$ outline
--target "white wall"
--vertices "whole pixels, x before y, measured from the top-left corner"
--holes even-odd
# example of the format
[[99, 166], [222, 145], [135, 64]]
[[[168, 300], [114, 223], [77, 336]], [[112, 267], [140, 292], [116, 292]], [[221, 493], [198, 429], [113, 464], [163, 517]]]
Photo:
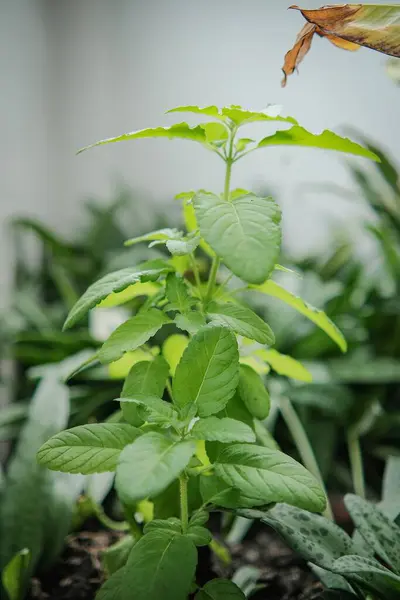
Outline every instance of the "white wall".
[[[285, 90], [280, 87], [282, 60], [304, 22], [299, 13], [287, 10], [288, 0], [45, 0], [2, 0], [3, 39], [7, 52], [2, 116], [7, 120], [2, 166], [6, 165], [1, 198], [1, 219], [17, 211], [38, 213], [65, 233], [76, 223], [80, 202], [86, 194], [109, 198], [118, 177], [156, 199], [169, 200], [178, 190], [221, 187], [221, 165], [201, 148], [183, 141], [149, 140], [111, 145], [75, 157], [75, 149], [98, 139], [147, 126], [172, 123], [175, 119], [162, 113], [177, 104], [241, 104], [246, 107], [262, 108], [268, 103], [283, 104], [285, 112], [313, 131], [351, 125], [382, 142], [395, 155], [400, 156], [399, 91], [384, 73], [385, 56], [363, 49], [351, 55], [318, 38], [300, 69], [300, 75], [291, 77]], [[233, 184], [251, 188], [265, 182], [279, 192], [285, 208], [285, 237], [291, 246], [302, 251], [326, 241], [326, 230], [322, 220], [327, 213], [333, 215], [342, 227], [354, 231], [359, 220], [357, 208], [327, 195], [301, 196], [299, 187], [302, 183], [332, 181], [345, 185], [349, 182], [342, 155], [314, 150], [278, 148], [257, 152], [237, 167]], [[9, 281], [10, 261], [2, 235], [0, 260], [2, 288]], [[254, 125], [255, 134], [267, 133], [269, 129]], [[321, 0], [308, 0], [307, 7], [319, 7]]]

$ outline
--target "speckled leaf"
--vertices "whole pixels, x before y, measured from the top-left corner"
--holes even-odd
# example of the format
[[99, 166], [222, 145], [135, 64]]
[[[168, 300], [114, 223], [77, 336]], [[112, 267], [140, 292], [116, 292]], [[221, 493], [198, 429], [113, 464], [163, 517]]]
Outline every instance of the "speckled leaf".
[[98, 473], [115, 470], [118, 457], [124, 447], [134, 441], [142, 432], [129, 424], [99, 423], [79, 426], [60, 432], [49, 439], [39, 450], [37, 454], [38, 463], [50, 469], [69, 473], [78, 473], [87, 474]]
[[400, 591], [400, 577], [384, 567], [379, 562], [372, 558], [367, 558], [356, 555], [348, 555], [335, 560], [331, 568], [332, 571], [339, 574], [352, 581], [366, 590], [378, 594], [386, 600], [398, 600]]
[[215, 579], [208, 582], [202, 589], [198, 591], [195, 597], [195, 600], [245, 600], [246, 597], [240, 588], [236, 584], [229, 580], [225, 579]]
[[302, 509], [284, 504], [279, 504], [265, 514], [262, 521], [274, 528], [284, 539], [292, 549], [308, 561], [326, 569], [330, 569], [335, 559], [357, 551], [353, 541], [344, 530], [331, 521], [322, 516], [310, 513]]
[[132, 351], [140, 347], [156, 334], [159, 329], [164, 325], [170, 322], [169, 317], [160, 310], [154, 309], [150, 309], [147, 311], [136, 315], [118, 327], [111, 335], [98, 352], [98, 358], [104, 364], [119, 360], [125, 352]]
[[307, 303], [299, 297], [288, 291], [272, 280], [269, 280], [258, 286], [250, 286], [256, 291], [278, 298], [302, 314], [313, 322], [329, 336], [340, 348], [344, 353], [347, 349], [347, 343], [342, 333], [323, 311], [319, 310]]
[[199, 416], [204, 417], [218, 412], [223, 409], [234, 393], [238, 382], [238, 346], [234, 335], [228, 328], [209, 325], [199, 330], [193, 337], [185, 350], [176, 370], [173, 382], [173, 392], [174, 402], [180, 409], [191, 410], [197, 409]]
[[205, 240], [235, 275], [251, 283], [261, 283], [266, 280], [273, 270], [279, 256], [281, 240], [281, 230], [280, 226], [281, 212], [279, 207], [272, 198], [264, 198], [251, 194], [246, 195], [233, 199], [230, 203], [211, 193], [199, 192], [193, 197], [193, 203], [201, 234]]
[[355, 495], [349, 494], [345, 496], [345, 504], [357, 530], [362, 536], [367, 544], [373, 548], [375, 554], [379, 557], [396, 572], [400, 572], [400, 528], [371, 503]]
[[78, 300], [69, 313], [64, 325], [64, 329], [70, 328], [83, 319], [88, 312], [111, 294], [122, 291], [132, 284], [141, 281], [155, 281], [162, 275], [173, 270], [172, 267], [162, 260], [155, 260], [136, 267], [125, 268], [108, 274], [90, 286], [80, 299]]
[[281, 452], [264, 447], [250, 444], [233, 444], [225, 448], [220, 452], [214, 465], [215, 473], [229, 485], [239, 489], [242, 497], [251, 499], [254, 507], [277, 502], [285, 502], [311, 511], [320, 512], [324, 510], [326, 503], [326, 499], [323, 491], [316, 480], [305, 468], [290, 457]]
[[207, 313], [213, 323], [229, 326], [237, 334], [256, 341], [262, 344], [273, 345], [275, 341], [274, 335], [268, 324], [249, 308], [231, 303], [225, 303], [211, 302], [207, 307]]

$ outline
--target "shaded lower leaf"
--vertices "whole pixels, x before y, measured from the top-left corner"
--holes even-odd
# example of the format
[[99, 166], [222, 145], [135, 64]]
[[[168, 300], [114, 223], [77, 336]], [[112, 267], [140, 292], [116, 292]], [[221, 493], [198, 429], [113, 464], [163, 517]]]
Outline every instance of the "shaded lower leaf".
[[175, 442], [155, 431], [141, 436], [133, 443], [127, 446], [122, 452], [119, 457], [116, 475], [116, 487], [120, 498], [125, 504], [130, 505], [140, 500], [157, 495], [176, 479], [187, 465], [196, 448], [194, 442], [189, 441]]
[[31, 554], [29, 550], [26, 548], [19, 551], [10, 561], [3, 570], [1, 575], [1, 579], [3, 586], [7, 593], [10, 600], [21, 600], [24, 588], [24, 582], [29, 565]]
[[107, 577], [111, 577], [115, 573], [124, 567], [126, 563], [131, 550], [135, 542], [134, 538], [130, 535], [126, 535], [115, 543], [104, 550], [101, 557], [102, 561]]
[[129, 556], [127, 563], [121, 591], [120, 600], [164, 600], [186, 600], [193, 580], [197, 563], [197, 553], [195, 545], [188, 537], [177, 534], [172, 534], [167, 531], [157, 530], [144, 535], [134, 546]]
[[225, 579], [215, 579], [208, 582], [202, 589], [198, 591], [195, 597], [195, 600], [245, 600], [245, 596], [241, 589], [236, 584], [229, 580]]
[[121, 600], [124, 586], [126, 572], [126, 568], [122, 567], [111, 575], [111, 576], [102, 586], [96, 595], [95, 600]]
[[265, 419], [268, 416], [270, 407], [270, 401], [269, 394], [259, 374], [254, 371], [250, 366], [244, 364], [240, 364], [239, 373], [239, 386], [238, 388], [240, 396], [248, 410], [252, 416], [261, 420]]
[[235, 489], [227, 484], [220, 478], [213, 474], [211, 475], [204, 475], [200, 477], [200, 491], [204, 505], [208, 505], [221, 506], [225, 508], [236, 508], [239, 504], [239, 497], [240, 495], [239, 490]]
[[197, 525], [190, 525], [186, 534], [193, 542], [197, 546], [201, 547], [202, 546], [206, 546], [212, 541], [212, 536], [209, 530], [205, 527]]

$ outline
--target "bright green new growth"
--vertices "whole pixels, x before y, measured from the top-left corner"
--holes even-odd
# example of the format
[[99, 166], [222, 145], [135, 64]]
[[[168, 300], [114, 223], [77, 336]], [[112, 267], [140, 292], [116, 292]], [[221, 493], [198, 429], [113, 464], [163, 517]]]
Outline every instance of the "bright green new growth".
[[[212, 541], [206, 525], [209, 511], [219, 507], [241, 510], [283, 502], [312, 512], [322, 512], [327, 503], [318, 472], [310, 473], [305, 467], [276, 449], [265, 434], [262, 422], [269, 414], [269, 396], [263, 377], [253, 367], [261, 361], [266, 372], [270, 366], [281, 374], [309, 382], [311, 375], [301, 364], [271, 348], [275, 341], [271, 328], [254, 311], [237, 300], [236, 291], [256, 291], [278, 297], [318, 325], [345, 351], [347, 342], [327, 316], [295, 297], [269, 278], [278, 265], [281, 241], [281, 212], [275, 201], [244, 190], [230, 190], [232, 166], [247, 154], [264, 147], [283, 144], [336, 150], [378, 160], [370, 150], [328, 131], [316, 136], [300, 127], [294, 118], [279, 116], [274, 106], [255, 113], [234, 105], [226, 108], [185, 106], [170, 112], [190, 112], [213, 120], [192, 126], [185, 123], [142, 130], [98, 142], [93, 146], [148, 137], [177, 138], [197, 142], [217, 155], [225, 164], [225, 186], [220, 196], [205, 190], [181, 195], [187, 232], [164, 228], [125, 242], [127, 246], [138, 243], [164, 244], [172, 256], [170, 260], [157, 260], [108, 274], [90, 287], [71, 310], [64, 327], [71, 327], [86, 317], [89, 311], [112, 296], [112, 303], [125, 302], [143, 282], [157, 282], [156, 291], [144, 291], [148, 298], [141, 310], [114, 331], [96, 354], [101, 363], [115, 362], [125, 354], [144, 347], [166, 325], [179, 329], [164, 342], [162, 357], [148, 352], [148, 359], [133, 365], [118, 399], [122, 410], [116, 421], [78, 427], [53, 436], [38, 451], [38, 461], [51, 469], [84, 474], [116, 471], [116, 490], [125, 510], [132, 531], [119, 562], [98, 595], [98, 600], [121, 598], [183, 600], [196, 591], [196, 600], [244, 598], [242, 591], [232, 582], [216, 579], [199, 589], [195, 582], [197, 547]], [[141, 500], [153, 500], [155, 509], [179, 487], [180, 517], [156, 518], [145, 526], [143, 535], [132, 516]], [[257, 121], [289, 127], [257, 142], [238, 133], [242, 126]], [[213, 259], [207, 281], [202, 281], [195, 253], [201, 248]], [[235, 291], [227, 284], [233, 275], [243, 283]], [[223, 284], [220, 280], [221, 263], [231, 272]], [[317, 462], [310, 460], [311, 471]]]

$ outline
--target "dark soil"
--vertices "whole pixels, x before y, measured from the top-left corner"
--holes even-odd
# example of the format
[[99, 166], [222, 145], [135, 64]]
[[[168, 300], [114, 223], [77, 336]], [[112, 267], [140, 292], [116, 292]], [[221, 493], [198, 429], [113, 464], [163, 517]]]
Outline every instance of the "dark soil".
[[[228, 568], [223, 566], [207, 548], [199, 548], [198, 583], [203, 584], [214, 577], [228, 577], [241, 566], [248, 565], [257, 567], [262, 571], [259, 583], [265, 587], [252, 596], [252, 600], [312, 600], [318, 598], [322, 588], [316, 581], [305, 563], [288, 548], [272, 530], [265, 527], [260, 531], [256, 531], [242, 543], [230, 548], [234, 565]], [[118, 534], [107, 531], [84, 531], [67, 537], [66, 547], [62, 556], [52, 570], [41, 577], [32, 579], [30, 594], [27, 600], [93, 600], [103, 580], [103, 573], [101, 565], [101, 551], [118, 539]]]

